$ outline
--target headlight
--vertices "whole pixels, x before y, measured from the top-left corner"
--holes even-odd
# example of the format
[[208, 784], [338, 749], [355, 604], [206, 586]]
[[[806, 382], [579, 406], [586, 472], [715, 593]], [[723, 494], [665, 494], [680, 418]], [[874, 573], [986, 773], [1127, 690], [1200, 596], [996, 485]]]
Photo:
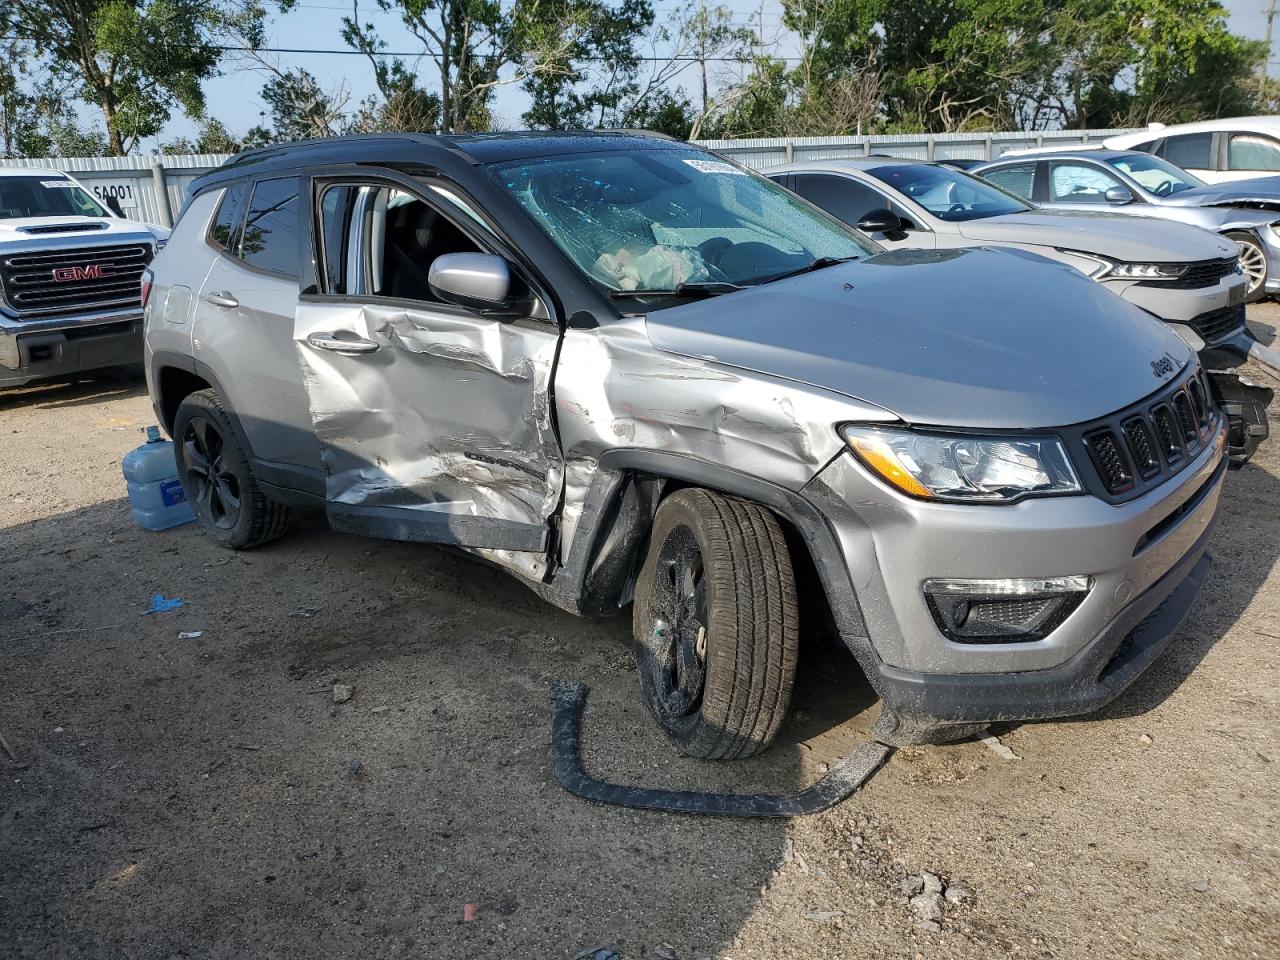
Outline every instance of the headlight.
[[917, 498], [961, 502], [1012, 502], [1027, 496], [1045, 496], [1081, 493], [1082, 489], [1061, 441], [1054, 437], [965, 435], [940, 434], [848, 424], [841, 429], [842, 435], [863, 464], [895, 489]]
[[1146, 280], [1174, 280], [1180, 278], [1188, 269], [1188, 264], [1146, 263], [1136, 263], [1122, 262], [1113, 264], [1110, 270], [1103, 276], [1123, 279]]

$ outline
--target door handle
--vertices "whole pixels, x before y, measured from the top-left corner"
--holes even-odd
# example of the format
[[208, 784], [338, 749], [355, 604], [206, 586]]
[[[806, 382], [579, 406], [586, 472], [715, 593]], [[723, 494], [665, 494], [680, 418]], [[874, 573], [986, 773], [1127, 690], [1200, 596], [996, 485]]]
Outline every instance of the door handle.
[[347, 354], [365, 354], [379, 350], [379, 344], [373, 341], [353, 336], [341, 337], [334, 334], [315, 333], [308, 336], [308, 343], [314, 347], [330, 351]]
[[207, 293], [205, 297], [206, 302], [217, 307], [230, 309], [239, 307], [239, 301], [232, 296], [224, 293]]

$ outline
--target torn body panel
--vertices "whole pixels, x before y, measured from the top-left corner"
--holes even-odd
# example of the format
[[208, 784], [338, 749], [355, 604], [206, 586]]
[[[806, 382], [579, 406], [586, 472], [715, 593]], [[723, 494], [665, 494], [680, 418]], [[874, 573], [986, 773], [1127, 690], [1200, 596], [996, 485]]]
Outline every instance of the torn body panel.
[[[824, 390], [703, 359], [678, 356], [658, 351], [649, 340], [644, 319], [636, 316], [587, 330], [569, 329], [565, 334], [554, 384], [565, 469], [565, 493], [559, 528], [560, 587], [570, 593], [547, 598], [572, 609], [605, 612], [586, 593], [620, 604], [629, 601], [629, 560], [636, 555], [661, 494], [659, 487], [627, 481], [622, 474], [644, 470], [620, 469], [626, 451], [643, 451], [663, 460], [650, 477], [700, 483], [732, 492], [730, 474], [740, 474], [789, 491], [799, 490], [844, 448], [835, 426], [844, 420], [891, 421], [897, 417], [882, 408]], [[705, 478], [699, 468], [724, 472], [725, 486]], [[682, 475], [680, 463], [700, 476]]]
[[[298, 306], [295, 339], [317, 437], [321, 441], [329, 519], [339, 529], [397, 539], [422, 540], [503, 551], [542, 553], [548, 541], [548, 521], [560, 501], [563, 469], [549, 404], [549, 387], [559, 334], [553, 325], [538, 321], [505, 322], [467, 315], [444, 306], [303, 302]], [[362, 353], [333, 348], [333, 338], [358, 345]], [[536, 570], [536, 561], [515, 565]]]

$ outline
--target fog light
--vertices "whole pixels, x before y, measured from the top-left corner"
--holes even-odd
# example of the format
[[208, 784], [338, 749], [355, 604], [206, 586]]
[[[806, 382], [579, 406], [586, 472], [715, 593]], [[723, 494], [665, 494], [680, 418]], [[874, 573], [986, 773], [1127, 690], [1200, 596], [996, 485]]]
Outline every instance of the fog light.
[[964, 643], [1030, 642], [1042, 639], [1055, 629], [1080, 605], [1091, 586], [1091, 580], [1087, 575], [1050, 578], [994, 579], [928, 579], [923, 584], [926, 601], [937, 626], [949, 639]]

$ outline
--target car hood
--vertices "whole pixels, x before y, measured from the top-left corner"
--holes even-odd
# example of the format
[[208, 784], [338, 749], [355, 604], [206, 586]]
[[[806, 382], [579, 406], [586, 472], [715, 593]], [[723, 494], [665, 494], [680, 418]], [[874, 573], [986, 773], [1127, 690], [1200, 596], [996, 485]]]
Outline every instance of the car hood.
[[1263, 177], [1249, 180], [1206, 185], [1185, 190], [1162, 199], [1163, 205], [1182, 206], [1235, 206], [1269, 210], [1280, 212], [1280, 177]]
[[1197, 227], [1179, 223], [1122, 214], [1039, 211], [998, 216], [958, 223], [960, 235], [969, 240], [991, 243], [1023, 243], [1096, 253], [1111, 259], [1133, 261], [1180, 262], [1212, 259], [1235, 256], [1238, 251], [1235, 245]]
[[59, 216], [47, 217], [0, 218], [0, 241], [6, 248], [15, 243], [48, 246], [52, 243], [61, 246], [64, 239], [87, 240], [89, 244], [138, 238], [153, 241], [167, 239], [170, 231], [164, 228], [133, 221], [110, 217]]
[[1031, 429], [1075, 424], [1110, 414], [1156, 390], [1163, 380], [1153, 373], [1153, 363], [1168, 354], [1180, 371], [1194, 354], [1169, 328], [1071, 268], [1022, 251], [977, 248], [939, 251], [899, 250], [730, 294], [652, 312], [645, 321], [649, 337], [658, 349], [805, 383], [884, 407], [910, 423], [966, 427]]

